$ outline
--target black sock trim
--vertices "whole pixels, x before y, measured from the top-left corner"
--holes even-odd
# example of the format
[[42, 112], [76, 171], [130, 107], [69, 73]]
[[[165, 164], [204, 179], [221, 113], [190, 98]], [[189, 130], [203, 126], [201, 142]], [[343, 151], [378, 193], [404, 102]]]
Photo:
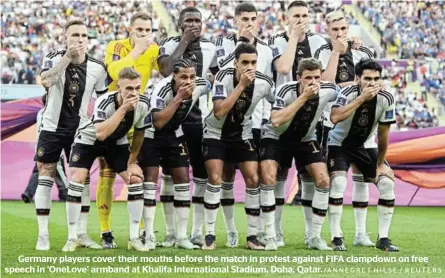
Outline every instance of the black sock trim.
[[312, 200], [301, 199], [301, 202], [302, 206], [308, 207], [312, 207]]
[[36, 214], [39, 215], [46, 216], [44, 215], [49, 215], [50, 213], [50, 209], [36, 209]]
[[204, 207], [205, 209], [214, 210], [219, 208], [220, 204], [219, 202], [216, 204], [211, 204], [204, 202]]
[[285, 199], [283, 198], [276, 198], [275, 200], [275, 204], [278, 205], [284, 205], [285, 203]]
[[273, 206], [261, 206], [261, 209], [263, 213], [270, 212], [271, 212], [275, 211], [275, 205], [271, 205]]
[[329, 205], [343, 205], [343, 198], [333, 198], [329, 197]]
[[379, 199], [378, 201], [378, 205], [381, 206], [390, 207], [394, 207], [395, 203], [395, 199], [391, 200], [389, 200]]
[[89, 213], [90, 209], [90, 206], [81, 206], [81, 213]]
[[174, 200], [173, 203], [174, 203], [174, 207], [190, 207], [190, 203], [192, 203], [188, 200]]
[[81, 203], [81, 196], [73, 196], [68, 194], [66, 198], [66, 202], [77, 203]]
[[367, 208], [368, 206], [368, 202], [364, 202], [352, 201], [352, 204], [354, 208]]
[[150, 199], [144, 199], [144, 206], [149, 207], [155, 207], [156, 205], [156, 200]]
[[312, 207], [312, 211], [313, 213], [322, 217], [325, 217], [327, 213], [327, 210], [321, 209], [316, 208]]
[[160, 200], [161, 202], [170, 203], [174, 201], [174, 196], [165, 195], [161, 195], [160, 198]]
[[204, 197], [198, 197], [192, 196], [192, 203], [197, 204], [203, 204], [204, 202]]
[[127, 201], [133, 201], [142, 200], [144, 199], [143, 194], [128, 194]]
[[245, 211], [247, 215], [255, 216], [259, 216], [260, 214], [260, 209], [245, 208]]
[[232, 207], [235, 203], [235, 199], [221, 199], [220, 202], [221, 202], [221, 206], [231, 206], [232, 204]]

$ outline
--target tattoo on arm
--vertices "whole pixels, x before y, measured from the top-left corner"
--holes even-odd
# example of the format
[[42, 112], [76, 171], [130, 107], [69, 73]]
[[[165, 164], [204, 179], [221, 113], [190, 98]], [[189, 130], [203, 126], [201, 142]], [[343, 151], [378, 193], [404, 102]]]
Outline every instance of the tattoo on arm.
[[70, 59], [68, 57], [64, 56], [63, 56], [61, 60], [52, 68], [48, 70], [41, 73], [41, 81], [43, 86], [47, 88], [48, 88], [55, 84], [55, 83], [62, 75], [63, 74], [70, 63]]

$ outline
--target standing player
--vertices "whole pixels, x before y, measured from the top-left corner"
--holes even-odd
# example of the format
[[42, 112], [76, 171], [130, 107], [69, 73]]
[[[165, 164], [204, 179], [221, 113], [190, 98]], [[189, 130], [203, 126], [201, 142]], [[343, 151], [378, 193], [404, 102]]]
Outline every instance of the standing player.
[[[246, 195], [245, 206], [247, 217], [247, 248], [257, 250], [265, 249], [257, 241], [258, 218], [260, 211], [260, 189], [258, 185], [258, 156], [252, 133], [252, 120], [251, 116], [258, 102], [265, 98], [273, 102], [274, 85], [272, 80], [268, 77], [255, 70], [258, 56], [256, 48], [250, 44], [242, 43], [235, 49], [235, 67], [220, 71], [216, 76], [212, 93], [213, 95], [214, 108], [205, 121], [203, 145], [203, 154], [209, 178], [204, 198], [206, 225], [206, 232], [204, 249], [216, 249], [215, 224], [221, 196], [220, 192], [224, 163], [238, 163], [246, 184]], [[263, 204], [263, 211], [273, 211], [273, 203]]]
[[190, 183], [189, 176], [189, 163], [187, 147], [181, 127], [188, 114], [200, 97], [209, 93], [211, 86], [210, 82], [196, 76], [196, 70], [194, 65], [190, 60], [182, 59], [175, 64], [172, 76], [165, 78], [155, 85], [150, 100], [154, 128], [146, 129], [140, 164], [144, 172], [144, 188], [149, 190], [148, 195], [144, 196], [145, 205], [144, 210], [144, 219], [149, 249], [155, 249], [156, 244], [154, 234], [153, 222], [155, 213], [156, 205], [155, 195], [156, 191], [160, 165], [169, 167], [174, 185], [174, 194], [173, 203], [176, 211], [178, 227], [175, 246], [180, 248], [189, 249], [200, 248], [193, 244], [186, 238], [186, 234], [189, 216], [190, 201], [189, 192]]
[[[312, 222], [310, 228], [311, 233], [307, 240], [310, 248], [321, 250], [333, 250], [320, 238], [321, 230], [328, 207], [329, 189], [329, 177], [324, 157], [316, 140], [316, 125], [327, 103], [336, 99], [337, 93], [334, 83], [321, 82], [322, 66], [320, 62], [313, 58], [306, 58], [299, 61], [297, 76], [298, 80], [285, 83], [277, 89], [276, 99], [272, 109], [271, 122], [265, 125], [260, 155], [261, 163], [262, 186], [274, 187], [278, 166], [286, 169], [291, 167], [292, 162], [295, 158], [297, 171], [301, 172], [304, 168], [307, 173], [301, 174], [303, 179], [315, 184], [315, 193], [312, 201]], [[275, 237], [269, 239], [275, 244]]]
[[[237, 34], [231, 34], [227, 36], [218, 38], [216, 43], [217, 47], [217, 57], [220, 70], [234, 67], [235, 52], [236, 46], [242, 43], [250, 43], [256, 47], [259, 58], [256, 68], [257, 71], [271, 78], [273, 77], [272, 68], [276, 53], [263, 41], [257, 39], [258, 27], [257, 19], [258, 13], [256, 7], [250, 3], [241, 3], [235, 9], [235, 22], [237, 26]], [[231, 247], [237, 247], [238, 243], [238, 234], [235, 226], [234, 213], [234, 201], [233, 186], [235, 175], [235, 166], [227, 163], [225, 165], [221, 190], [221, 201], [228, 238], [226, 246]], [[260, 135], [261, 125], [270, 118], [271, 104], [264, 99], [255, 108], [253, 115], [253, 124], [252, 128], [253, 136], [256, 146], [260, 145]], [[259, 232], [263, 230], [262, 217], [260, 217]], [[259, 235], [265, 234], [260, 232]]]
[[[152, 42], [152, 20], [150, 16], [143, 12], [137, 12], [130, 18], [129, 38], [112, 41], [107, 45], [105, 61], [111, 82], [108, 87], [112, 91], [117, 90], [118, 75], [121, 70], [126, 67], [134, 67], [141, 75], [141, 82], [140, 94], [143, 94], [147, 83], [151, 76], [153, 70], [158, 70], [157, 63], [157, 57], [159, 50], [158, 46]], [[100, 223], [102, 239], [101, 244], [104, 248], [117, 248], [111, 229], [111, 210], [114, 196], [113, 190], [116, 173], [112, 171], [107, 165], [105, 159], [100, 159], [100, 170], [98, 186], [96, 193], [98, 214]], [[130, 129], [128, 136], [130, 146], [132, 142], [133, 129]]]
[[[105, 95], [97, 99], [92, 118], [78, 128], [70, 159], [71, 179], [68, 190], [68, 197], [66, 207], [68, 227], [68, 239], [62, 251], [75, 251], [78, 245], [77, 240], [76, 227], [81, 212], [80, 197], [85, 189], [84, 182], [96, 157], [103, 157], [114, 172], [118, 173], [128, 186], [128, 209], [130, 220], [130, 233], [128, 245], [128, 249], [134, 249], [138, 251], [150, 251], [139, 237], [139, 227], [144, 205], [144, 192], [142, 184], [142, 171], [136, 163], [136, 159], [143, 142], [144, 134], [144, 129], [151, 125], [151, 117], [149, 113], [149, 100], [144, 96], [139, 95], [141, 87], [141, 76], [135, 69], [127, 67], [120, 72], [118, 78], [117, 91]], [[132, 127], [136, 128], [130, 155], [130, 148], [126, 134]]]
[[[397, 247], [392, 244], [388, 237], [395, 202], [394, 185], [391, 170], [384, 162], [388, 144], [388, 137], [390, 125], [395, 122], [395, 108], [394, 97], [388, 92], [382, 90], [381, 75], [382, 67], [373, 59], [360, 60], [355, 67], [357, 84], [346, 87], [341, 92], [332, 108], [330, 119], [336, 125], [329, 134], [328, 145], [328, 165], [331, 178], [330, 205], [342, 206], [342, 200], [347, 181], [346, 174], [351, 164], [355, 165], [363, 176], [365, 182], [372, 182], [376, 184], [379, 190], [378, 212], [379, 218], [379, 233], [376, 248], [387, 251], [398, 251]], [[342, 210], [331, 212], [332, 206], [330, 207], [330, 214], [340, 214], [340, 216], [335, 218], [335, 222], [331, 221], [331, 228], [332, 246], [335, 250], [346, 251], [341, 233], [340, 223]], [[371, 149], [365, 149], [364, 144], [374, 133], [377, 128], [378, 150], [377, 156]]]
[[[208, 40], [200, 36], [202, 29], [202, 16], [198, 9], [193, 7], [189, 7], [184, 9], [180, 12], [179, 25], [182, 31], [182, 36], [172, 37], [168, 38], [160, 43], [160, 48], [158, 62], [161, 74], [166, 77], [170, 75], [173, 71], [175, 63], [181, 58], [185, 58], [193, 62], [196, 68], [196, 76], [205, 78], [209, 70], [214, 74], [219, 70], [216, 61], [216, 48], [214, 44]], [[202, 96], [196, 103], [181, 126], [183, 130], [193, 172], [194, 185], [194, 190], [192, 200], [194, 206], [193, 219], [193, 224], [191, 240], [194, 244], [203, 245], [202, 229], [204, 214], [203, 200], [207, 178], [207, 174], [202, 157], [202, 147], [201, 140], [196, 140], [196, 138], [203, 138], [203, 133], [202, 128], [204, 116], [209, 113], [207, 96]], [[164, 215], [167, 234], [162, 246], [169, 247], [173, 246], [176, 240], [175, 238], [174, 207], [172, 202], [174, 194], [172, 181], [164, 169], [163, 182], [161, 189], [161, 199]]]
[[[36, 211], [39, 230], [39, 235], [36, 247], [37, 250], [50, 250], [48, 224], [51, 205], [51, 190], [56, 172], [56, 165], [63, 149], [68, 159], [77, 127], [88, 120], [87, 111], [89, 102], [94, 90], [98, 96], [107, 91], [106, 79], [107, 75], [105, 65], [86, 54], [87, 46], [87, 28], [82, 20], [72, 20], [67, 23], [64, 29], [64, 36], [67, 46], [67, 50], [52, 52], [45, 56], [41, 73], [42, 84], [47, 90], [47, 104], [42, 119], [35, 158], [38, 165], [39, 177], [35, 200]], [[78, 236], [79, 244], [91, 248], [100, 248], [100, 246], [91, 240], [86, 233], [90, 196], [82, 196], [82, 212], [79, 230], [86, 232]]]

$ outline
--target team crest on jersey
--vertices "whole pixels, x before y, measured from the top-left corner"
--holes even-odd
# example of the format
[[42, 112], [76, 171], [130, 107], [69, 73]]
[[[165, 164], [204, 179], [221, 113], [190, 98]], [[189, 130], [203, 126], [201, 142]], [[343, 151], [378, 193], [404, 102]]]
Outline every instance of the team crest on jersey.
[[394, 111], [392, 110], [390, 111], [386, 111], [385, 114], [385, 120], [393, 119], [394, 117]]
[[362, 113], [358, 121], [359, 125], [364, 126], [366, 126], [368, 123], [368, 118], [367, 114], [364, 114]]
[[330, 159], [329, 165], [331, 166], [329, 167], [334, 167], [335, 163], [335, 160], [334, 159]]
[[215, 96], [223, 96], [224, 94], [224, 89], [223, 85], [216, 85], [215, 88]]
[[157, 99], [156, 104], [157, 108], [162, 109], [165, 107], [165, 101], [162, 99]]
[[346, 104], [347, 100], [347, 99], [343, 97], [338, 97], [340, 98], [337, 98], [336, 104], [342, 106]]
[[339, 79], [342, 81], [347, 81], [349, 78], [349, 73], [346, 71], [341, 71], [339, 74]]
[[225, 53], [224, 49], [218, 49], [217, 52], [217, 57], [222, 57], [226, 54]]
[[44, 67], [45, 68], [49, 69], [50, 67], [51, 69], [53, 64], [51, 60], [49, 60], [45, 62]]
[[280, 99], [276, 99], [276, 106], [280, 108], [284, 108], [285, 105], [284, 100]]
[[44, 153], [44, 149], [45, 148], [42, 147], [38, 148], [37, 153], [38, 156], [42, 157], [43, 156], [45, 152]]
[[207, 156], [208, 154], [208, 146], [203, 146], [202, 148], [203, 156]]
[[101, 119], [105, 119], [106, 117], [106, 113], [103, 111], [98, 111], [97, 113], [97, 117]]
[[72, 155], [71, 160], [71, 161], [76, 162], [80, 159], [80, 155], [76, 153]]

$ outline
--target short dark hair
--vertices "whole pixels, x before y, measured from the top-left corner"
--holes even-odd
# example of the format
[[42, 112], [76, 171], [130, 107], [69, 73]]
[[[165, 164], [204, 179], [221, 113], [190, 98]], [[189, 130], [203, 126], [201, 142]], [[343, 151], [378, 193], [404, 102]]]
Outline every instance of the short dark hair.
[[134, 25], [133, 24], [137, 19], [148, 20], [151, 22], [152, 22], [152, 19], [148, 13], [142, 12], [138, 12], [134, 14], [133, 15], [130, 20], [130, 25]]
[[258, 56], [258, 53], [255, 46], [251, 44], [247, 43], [242, 43], [234, 50], [235, 58], [236, 59], [238, 60], [241, 55], [244, 54], [257, 54]]
[[297, 73], [300, 76], [302, 76], [303, 72], [307, 70], [308, 71], [322, 70], [322, 66], [321, 62], [314, 58], [303, 58], [305, 59], [301, 59], [298, 64]]
[[252, 3], [246, 2], [244, 3], [242, 3], [236, 6], [235, 11], [235, 16], [237, 16], [244, 12], [253, 12], [257, 13], [257, 9], [256, 8]]
[[64, 27], [64, 32], [66, 32], [69, 28], [70, 27], [75, 25], [79, 25], [86, 26], [85, 22], [79, 19], [75, 19], [68, 21]]
[[179, 59], [174, 65], [173, 69], [173, 73], [178, 73], [180, 68], [186, 68], [195, 67], [195, 65], [191, 60], [183, 58]]
[[363, 59], [358, 62], [355, 67], [355, 74], [360, 77], [362, 76], [364, 71], [367, 70], [378, 71], [381, 75], [382, 71], [382, 67], [376, 60], [369, 58], [365, 58], [367, 59]]
[[182, 22], [183, 20], [184, 15], [187, 13], [199, 13], [202, 18], [202, 14], [201, 13], [197, 8], [193, 7], [188, 7], [181, 10], [179, 18], [179, 22]]
[[294, 1], [290, 3], [287, 9], [288, 10], [289, 10], [294, 7], [304, 7], [309, 8], [307, 3], [305, 1], [297, 0], [299, 1]]

